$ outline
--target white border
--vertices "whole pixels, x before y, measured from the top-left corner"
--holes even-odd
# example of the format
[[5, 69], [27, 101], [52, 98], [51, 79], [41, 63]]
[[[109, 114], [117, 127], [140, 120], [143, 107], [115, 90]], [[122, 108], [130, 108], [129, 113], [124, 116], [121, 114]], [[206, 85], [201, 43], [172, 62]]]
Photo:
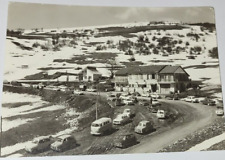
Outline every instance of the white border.
[[[129, 6], [152, 7], [171, 7], [199, 6], [212, 6], [215, 10], [216, 20], [217, 34], [220, 63], [222, 82], [223, 85], [225, 82], [225, 70], [222, 69], [225, 68], [225, 62], [222, 61], [225, 59], [225, 53], [224, 55], [225, 47], [224, 43], [225, 39], [225, 18], [224, 20], [225, 14], [225, 0], [137, 0], [76, 0], [16, 0], [0, 0], [0, 84], [2, 84], [3, 78], [3, 65], [4, 59], [5, 41], [7, 21], [7, 14], [8, 2], [12, 1], [21, 2], [44, 3], [55, 4], [78, 5], [101, 6]], [[19, 158], [22, 160], [28, 159], [41, 160], [39, 159], [56, 160], [87, 160], [91, 159], [96, 160], [118, 160], [116, 159], [125, 160], [140, 160], [138, 159], [145, 160], [210, 160], [214, 159], [219, 160], [224, 160], [225, 155], [225, 151], [211, 151], [209, 152], [202, 152], [168, 153], [132, 154], [133, 155], [107, 155], [75, 156], [53, 157], [47, 157], [39, 158], [41, 157], [30, 158]], [[223, 91], [225, 91], [225, 86], [222, 86]], [[0, 85], [0, 90], [2, 90], [2, 85]], [[1, 93], [0, 95], [0, 102], [1, 100]], [[225, 95], [223, 92], [223, 98]], [[9, 159], [14, 159], [12, 158], [6, 158]]]

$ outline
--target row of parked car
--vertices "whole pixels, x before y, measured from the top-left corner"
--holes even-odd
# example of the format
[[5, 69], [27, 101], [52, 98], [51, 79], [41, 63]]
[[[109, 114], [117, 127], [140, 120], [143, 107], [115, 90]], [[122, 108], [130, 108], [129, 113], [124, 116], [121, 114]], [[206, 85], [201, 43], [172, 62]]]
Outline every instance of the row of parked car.
[[205, 97], [207, 98], [202, 97], [204, 98], [200, 97], [201, 98], [193, 96], [189, 96], [187, 97], [181, 100], [183, 100], [187, 102], [196, 103], [200, 103], [204, 105], [213, 106], [217, 106], [216, 111], [215, 110], [216, 115], [221, 116], [225, 115], [224, 114], [224, 110], [223, 105], [222, 103], [217, 103], [216, 100], [209, 98]]
[[78, 145], [74, 137], [75, 136], [69, 135], [61, 135], [61, 136], [54, 138], [50, 136], [42, 136], [34, 139], [29, 145], [25, 146], [25, 150], [30, 153], [37, 153], [49, 150], [50, 149], [52, 149], [54, 151], [61, 152], [66, 150], [72, 148], [76, 147]]

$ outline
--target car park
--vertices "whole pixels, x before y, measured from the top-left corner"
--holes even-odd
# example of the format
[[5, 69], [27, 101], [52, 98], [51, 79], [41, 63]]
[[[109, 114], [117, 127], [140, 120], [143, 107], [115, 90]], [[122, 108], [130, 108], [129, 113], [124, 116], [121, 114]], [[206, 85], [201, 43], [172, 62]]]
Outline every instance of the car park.
[[157, 118], [161, 119], [165, 119], [166, 118], [166, 114], [164, 110], [158, 110], [157, 113]]
[[29, 145], [25, 146], [25, 150], [30, 153], [36, 153], [48, 150], [49, 148], [50, 150], [50, 146], [53, 141], [51, 136], [40, 136], [42, 137], [35, 138]]
[[153, 125], [150, 121], [142, 120], [144, 121], [140, 121], [139, 123], [135, 128], [135, 132], [139, 134], [143, 134], [148, 133], [153, 130]]
[[130, 117], [126, 114], [119, 114], [119, 116], [118, 114], [114, 120], [113, 119], [113, 124], [116, 125], [122, 125], [129, 122], [130, 121]]
[[51, 147], [52, 150], [60, 152], [64, 151], [68, 149], [75, 148], [73, 147], [77, 146], [77, 143], [75, 139], [72, 135], [62, 135], [56, 138], [58, 139], [53, 143], [52, 143], [50, 147]]
[[137, 144], [137, 139], [134, 134], [123, 134], [125, 135], [120, 135], [117, 137], [116, 138], [114, 144], [115, 147], [122, 148], [126, 148], [131, 146]]

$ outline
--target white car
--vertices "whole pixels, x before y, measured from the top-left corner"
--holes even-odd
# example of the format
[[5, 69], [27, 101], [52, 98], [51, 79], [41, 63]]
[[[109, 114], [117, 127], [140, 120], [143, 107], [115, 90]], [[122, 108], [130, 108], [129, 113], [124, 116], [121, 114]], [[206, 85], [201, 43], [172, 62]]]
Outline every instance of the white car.
[[123, 103], [127, 105], [134, 105], [134, 101], [130, 99], [126, 99], [122, 101], [124, 102]]
[[165, 119], [166, 118], [166, 114], [164, 110], [158, 110], [157, 112], [157, 116], [156, 114], [157, 118], [161, 119]]
[[125, 93], [124, 93], [120, 95], [120, 98], [123, 100], [131, 99], [132, 97], [129, 95]]
[[52, 150], [60, 152], [65, 150], [70, 149], [76, 146], [77, 146], [77, 144], [75, 138], [71, 135], [62, 135], [58, 137], [57, 136], [57, 141], [55, 141], [55, 142], [50, 145], [52, 146], [50, 146]]
[[155, 99], [159, 99], [161, 97], [157, 94], [155, 93], [150, 96]]
[[88, 92], [97, 92], [97, 90], [92, 88], [90, 88], [85, 90]]
[[125, 114], [121, 114], [117, 115], [117, 117], [113, 120], [113, 124], [116, 125], [121, 125], [129, 122], [130, 120], [129, 116]]
[[184, 99], [186, 102], [198, 103], [199, 101], [199, 99], [194, 96], [189, 96]]
[[218, 106], [216, 110], [216, 115], [219, 116], [223, 116], [224, 115], [224, 111], [223, 107], [219, 106]]
[[156, 106], [161, 104], [160, 103], [157, 99], [156, 99], [152, 99], [152, 105]]
[[29, 145], [25, 146], [25, 150], [30, 153], [36, 153], [48, 150], [49, 148], [50, 150], [50, 146], [52, 142], [53, 143], [52, 137], [50, 136], [40, 136], [42, 137], [35, 138]]
[[132, 117], [136, 114], [130, 109], [128, 108], [126, 109], [124, 109], [123, 114], [124, 114], [131, 118]]
[[150, 94], [148, 93], [144, 93], [140, 95], [143, 97], [150, 97]]
[[84, 93], [83, 92], [78, 90], [74, 90], [74, 92], [73, 93], [77, 95], [84, 95]]

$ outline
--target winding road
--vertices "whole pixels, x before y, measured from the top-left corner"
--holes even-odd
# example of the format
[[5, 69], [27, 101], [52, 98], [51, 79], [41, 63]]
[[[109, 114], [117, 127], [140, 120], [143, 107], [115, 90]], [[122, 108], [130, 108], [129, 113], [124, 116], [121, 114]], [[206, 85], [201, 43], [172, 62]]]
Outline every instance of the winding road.
[[114, 153], [154, 153], [158, 152], [165, 147], [172, 144], [178, 140], [184, 138], [188, 135], [213, 123], [216, 118], [217, 118], [215, 114], [215, 107], [202, 105], [203, 104], [190, 103], [179, 101], [175, 101], [161, 100], [168, 103], [172, 103], [177, 110], [182, 113], [183, 112], [185, 116], [180, 120], [184, 122], [177, 125], [177, 127], [175, 123], [173, 126], [165, 128], [158, 133], [156, 133], [141, 140], [141, 143], [138, 144], [126, 149], [117, 151]]

